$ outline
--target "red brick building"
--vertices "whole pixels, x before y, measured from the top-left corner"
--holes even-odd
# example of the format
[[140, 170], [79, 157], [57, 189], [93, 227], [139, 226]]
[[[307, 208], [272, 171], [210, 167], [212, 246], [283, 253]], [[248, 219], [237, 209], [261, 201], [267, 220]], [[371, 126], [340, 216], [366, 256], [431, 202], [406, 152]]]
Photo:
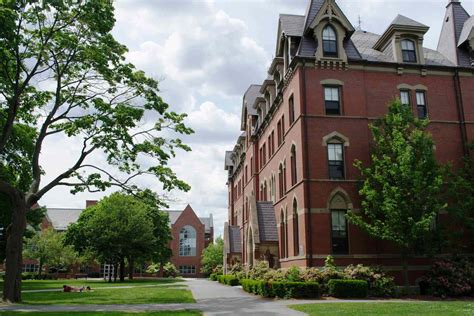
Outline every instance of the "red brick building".
[[[173, 254], [170, 260], [178, 269], [182, 276], [198, 277], [203, 275], [200, 273], [201, 265], [200, 261], [202, 252], [209, 244], [213, 242], [214, 236], [213, 218], [211, 213], [208, 217], [198, 217], [189, 204], [184, 210], [166, 210], [169, 215], [172, 239], [170, 245]], [[47, 208], [46, 215], [41, 226], [42, 230], [51, 227], [59, 232], [64, 232], [70, 224], [75, 223], [84, 209], [60, 208]], [[24, 260], [23, 272], [37, 272], [38, 268], [38, 263], [34, 260]], [[96, 274], [102, 274], [104, 270], [103, 265], [91, 268], [88, 272]], [[136, 271], [137, 275], [143, 274], [144, 270], [137, 266]], [[97, 201], [86, 201], [86, 207], [96, 204]]]
[[[360, 174], [353, 164], [355, 158], [369, 163], [371, 135], [368, 126], [370, 122], [386, 113], [388, 103], [396, 97], [412, 108], [414, 115], [430, 119], [429, 130], [436, 144], [436, 157], [443, 163], [450, 161], [456, 164], [466, 151], [466, 145], [474, 140], [474, 19], [457, 0], [447, 1], [447, 6], [430, 6], [432, 10], [446, 10], [437, 51], [423, 47], [423, 38], [429, 27], [399, 14], [381, 35], [354, 28], [334, 0], [310, 0], [305, 15], [279, 15], [275, 57], [268, 71], [268, 78], [259, 85], [251, 85], [243, 96], [241, 129], [242, 133], [232, 151], [226, 152], [225, 168], [228, 172], [228, 221], [224, 234], [227, 264], [239, 260], [250, 266], [255, 260], [268, 260], [273, 267], [306, 266], [322, 266], [327, 255], [333, 255], [338, 266], [356, 263], [381, 265], [398, 276], [401, 269], [399, 256], [393, 245], [370, 238], [356, 227], [347, 223], [345, 217], [347, 210], [359, 211], [361, 206], [357, 186]], [[412, 281], [422, 274], [429, 262], [425, 257], [415, 257], [408, 263]]]

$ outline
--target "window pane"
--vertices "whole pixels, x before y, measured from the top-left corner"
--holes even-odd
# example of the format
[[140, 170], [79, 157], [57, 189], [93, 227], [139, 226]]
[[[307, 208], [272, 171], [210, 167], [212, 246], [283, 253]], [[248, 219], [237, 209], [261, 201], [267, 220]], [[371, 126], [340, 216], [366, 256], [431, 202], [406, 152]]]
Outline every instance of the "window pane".
[[416, 93], [417, 105], [425, 105], [425, 97], [424, 92], [418, 92]]
[[427, 117], [426, 108], [423, 104], [422, 106], [417, 106], [417, 110], [418, 118], [423, 119], [425, 119]]
[[334, 30], [331, 26], [326, 26], [323, 31], [323, 40], [331, 40], [335, 41], [336, 39], [336, 34]]
[[182, 256], [196, 256], [196, 230], [191, 226], [187, 225], [182, 228], [180, 232], [179, 247], [179, 255]]
[[335, 144], [328, 144], [328, 159], [331, 161], [335, 160]]
[[400, 97], [401, 103], [405, 105], [409, 105], [410, 104], [409, 97], [409, 92], [407, 91], [401, 91], [400, 93]]

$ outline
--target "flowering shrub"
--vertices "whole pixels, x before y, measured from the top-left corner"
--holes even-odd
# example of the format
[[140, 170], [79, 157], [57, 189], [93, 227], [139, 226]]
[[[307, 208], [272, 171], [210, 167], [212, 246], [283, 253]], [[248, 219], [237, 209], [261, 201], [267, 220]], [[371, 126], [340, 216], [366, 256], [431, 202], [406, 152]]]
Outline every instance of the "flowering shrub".
[[246, 278], [246, 274], [243, 267], [241, 263], [235, 263], [230, 269], [228, 272], [228, 274], [235, 276], [238, 280]]
[[270, 282], [276, 281], [276, 282], [280, 281], [284, 281], [286, 280], [285, 275], [285, 271], [281, 269], [277, 269], [279, 270], [270, 270], [263, 276], [262, 280], [269, 282], [272, 281]]
[[322, 283], [323, 279], [323, 275], [321, 271], [322, 270], [316, 269], [318, 268], [310, 267], [312, 268], [308, 268], [304, 269], [301, 273], [301, 279], [307, 282], [313, 282]]
[[474, 269], [472, 263], [463, 258], [456, 258], [452, 259], [444, 259], [436, 261], [431, 268], [426, 279], [433, 295], [444, 297], [449, 296], [458, 296], [473, 295], [474, 289]]
[[262, 280], [266, 273], [270, 271], [271, 270], [269, 267], [268, 262], [264, 261], [260, 261], [252, 267], [247, 273], [247, 278], [249, 279], [258, 280]]
[[285, 278], [287, 281], [294, 282], [298, 282], [302, 281], [301, 272], [301, 271], [298, 267], [294, 266], [291, 267], [285, 271]]
[[179, 275], [179, 271], [178, 270], [172, 263], [168, 262], [163, 267], [163, 275], [164, 277], [173, 278], [177, 277]]
[[367, 281], [369, 288], [368, 288], [370, 296], [393, 296], [395, 292], [395, 285], [392, 277], [386, 276], [379, 267], [375, 267], [365, 266], [361, 264], [356, 265], [348, 265], [344, 270], [345, 277], [349, 279], [363, 280]]

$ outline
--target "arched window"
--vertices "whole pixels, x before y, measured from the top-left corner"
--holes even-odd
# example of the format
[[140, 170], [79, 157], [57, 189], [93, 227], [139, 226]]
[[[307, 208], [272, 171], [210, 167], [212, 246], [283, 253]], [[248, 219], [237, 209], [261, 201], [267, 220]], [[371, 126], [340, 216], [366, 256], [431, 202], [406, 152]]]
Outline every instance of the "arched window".
[[196, 256], [196, 231], [192, 226], [186, 225], [180, 230], [179, 241], [179, 256]]
[[280, 246], [281, 250], [280, 257], [285, 259], [286, 255], [285, 251], [286, 245], [285, 226], [285, 222], [284, 213], [283, 209], [281, 210], [280, 225], [280, 238], [281, 244]]
[[402, 54], [403, 62], [416, 63], [417, 61], [415, 46], [415, 42], [411, 40], [405, 39], [401, 41]]
[[246, 200], [245, 209], [245, 220], [248, 220], [249, 218], [249, 201], [247, 196]]
[[337, 36], [336, 32], [332, 26], [331, 25], [327, 25], [323, 30], [323, 55], [329, 57], [337, 57], [338, 54], [337, 49]]
[[291, 149], [291, 183], [293, 187], [296, 183], [297, 181], [297, 177], [296, 160], [296, 147], [294, 144]]
[[284, 183], [283, 164], [280, 164], [279, 169], [279, 198], [281, 199], [284, 195]]
[[297, 209], [297, 203], [296, 199], [294, 199], [293, 204], [293, 229], [294, 249], [294, 256], [298, 256], [299, 254], [299, 225]]

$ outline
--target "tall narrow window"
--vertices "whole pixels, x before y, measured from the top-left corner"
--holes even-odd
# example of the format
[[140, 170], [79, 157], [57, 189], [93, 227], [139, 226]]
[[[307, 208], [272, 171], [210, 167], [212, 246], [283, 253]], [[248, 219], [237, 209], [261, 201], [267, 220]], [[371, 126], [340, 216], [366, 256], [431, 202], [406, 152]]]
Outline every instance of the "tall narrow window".
[[331, 212], [332, 237], [332, 248], [333, 254], [348, 254], [348, 245], [347, 226], [346, 217], [345, 219], [346, 210], [333, 209]]
[[266, 144], [263, 144], [263, 165], [266, 164]]
[[289, 124], [292, 125], [295, 119], [294, 99], [293, 94], [289, 99]]
[[277, 124], [277, 146], [279, 147], [281, 145], [282, 141], [282, 131], [281, 120], [279, 120]]
[[180, 230], [179, 245], [179, 255], [182, 256], [196, 256], [196, 231], [192, 226], [186, 225]]
[[298, 256], [299, 254], [299, 250], [300, 246], [299, 245], [299, 225], [297, 209], [297, 203], [296, 199], [294, 199], [293, 204], [293, 229], [294, 249], [294, 256]]
[[344, 179], [344, 171], [343, 148], [343, 144], [339, 143], [327, 143], [328, 152], [328, 156], [329, 178], [331, 179]]
[[401, 41], [402, 54], [403, 62], [416, 63], [417, 61], [415, 46], [415, 43], [411, 40], [406, 39]]
[[272, 151], [271, 149], [272, 155], [275, 153], [275, 146], [274, 135], [274, 131], [272, 131], [271, 134], [271, 145]]
[[284, 114], [281, 119], [282, 125], [282, 142], [285, 138], [285, 119]]
[[281, 243], [280, 248], [280, 254], [281, 258], [285, 258], [286, 256], [286, 251], [285, 253], [286, 246], [285, 225], [285, 221], [283, 209], [281, 210], [280, 225], [280, 239]]
[[291, 183], [293, 187], [296, 183], [297, 181], [297, 177], [296, 160], [296, 147], [293, 145], [291, 149]]
[[283, 170], [283, 166], [284, 165], [280, 164], [279, 169], [279, 198], [281, 199], [284, 195], [284, 179]]
[[417, 106], [417, 110], [418, 118], [420, 119], [424, 119], [427, 117], [427, 113], [426, 100], [425, 92], [421, 91], [417, 91], [416, 94]]
[[326, 57], [337, 57], [338, 53], [337, 50], [337, 36], [335, 31], [333, 27], [329, 25], [323, 29], [323, 55]]
[[409, 91], [405, 90], [401, 90], [400, 93], [400, 100], [403, 105], [410, 105], [410, 95]]
[[339, 87], [324, 87], [325, 107], [326, 116], [327, 115], [340, 115], [340, 98], [339, 91], [340, 91]]
[[286, 159], [283, 164], [283, 193], [286, 194], [287, 183], [286, 176]]

